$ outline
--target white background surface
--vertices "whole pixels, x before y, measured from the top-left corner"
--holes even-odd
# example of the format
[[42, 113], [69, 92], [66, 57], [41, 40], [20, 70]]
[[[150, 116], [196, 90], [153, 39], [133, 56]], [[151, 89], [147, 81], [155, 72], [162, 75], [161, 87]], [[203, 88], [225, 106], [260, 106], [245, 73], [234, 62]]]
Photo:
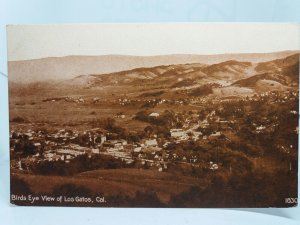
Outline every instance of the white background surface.
[[[293, 22], [300, 22], [300, 1], [296, 0], [206, 0], [185, 0], [180, 1], [176, 0], [113, 0], [97, 1], [87, 0], [83, 1], [69, 0], [0, 0], [0, 71], [7, 75], [6, 54], [6, 43], [5, 24], [34, 24], [112, 22], [167, 22], [236, 21]], [[280, 209], [131, 209], [75, 208], [27, 207], [15, 207], [9, 205], [9, 151], [7, 76], [0, 75], [0, 225], [52, 225], [69, 224], [76, 225], [87, 224], [168, 224], [177, 225], [192, 224], [252, 224], [280, 224], [285, 225], [300, 224], [300, 208]]]

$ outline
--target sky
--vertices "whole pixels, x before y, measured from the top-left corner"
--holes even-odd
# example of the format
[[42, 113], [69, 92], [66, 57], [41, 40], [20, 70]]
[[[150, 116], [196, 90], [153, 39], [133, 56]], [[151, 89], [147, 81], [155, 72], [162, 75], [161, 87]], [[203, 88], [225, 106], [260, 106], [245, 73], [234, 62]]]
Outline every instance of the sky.
[[57, 25], [7, 25], [8, 60], [11, 61], [35, 59], [49, 57], [58, 57], [70, 55], [108, 55], [112, 54], [129, 55], [138, 55], [142, 56], [174, 54], [198, 54], [202, 55], [211, 54], [236, 53], [255, 53], [272, 52], [288, 50], [300, 50], [299, 35], [300, 29], [298, 24], [286, 23], [167, 23], [127, 24], [79, 24]]

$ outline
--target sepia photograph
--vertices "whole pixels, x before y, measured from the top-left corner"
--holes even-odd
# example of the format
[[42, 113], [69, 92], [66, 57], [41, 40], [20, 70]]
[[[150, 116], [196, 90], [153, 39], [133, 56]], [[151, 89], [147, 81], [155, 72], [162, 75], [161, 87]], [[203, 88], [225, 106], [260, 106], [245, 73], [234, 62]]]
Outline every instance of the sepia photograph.
[[24, 206], [116, 207], [185, 208], [240, 208], [297, 207], [298, 189], [299, 73], [300, 29], [299, 24], [276, 23], [125, 23], [119, 24], [17, 25], [7, 25], [9, 106], [10, 140], [10, 176], [11, 188], [10, 199], [12, 204]]

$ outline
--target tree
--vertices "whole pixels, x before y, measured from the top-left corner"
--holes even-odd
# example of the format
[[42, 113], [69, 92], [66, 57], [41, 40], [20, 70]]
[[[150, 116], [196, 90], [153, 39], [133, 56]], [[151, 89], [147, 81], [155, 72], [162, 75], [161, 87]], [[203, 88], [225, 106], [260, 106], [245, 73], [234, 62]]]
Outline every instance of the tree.
[[150, 134], [152, 134], [154, 130], [152, 126], [148, 125], [150, 126], [146, 126], [144, 129], [144, 131], [148, 137], [152, 135]]
[[111, 131], [112, 130], [115, 128], [116, 122], [115, 120], [111, 118], [106, 118], [108, 119], [105, 119], [103, 123], [103, 127], [107, 130]]

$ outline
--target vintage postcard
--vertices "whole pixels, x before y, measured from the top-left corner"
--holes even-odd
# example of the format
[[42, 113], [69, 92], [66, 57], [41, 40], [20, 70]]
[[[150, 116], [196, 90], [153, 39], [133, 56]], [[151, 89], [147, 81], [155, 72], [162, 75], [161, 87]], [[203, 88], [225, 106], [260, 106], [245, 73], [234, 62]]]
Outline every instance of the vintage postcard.
[[153, 24], [12, 25], [7, 27], [9, 81], [11, 202], [16, 205], [41, 206], [126, 207], [178, 207], [183, 208], [222, 207], [291, 207], [297, 205], [298, 181], [299, 53], [299, 25], [280, 23], [159, 23]]

